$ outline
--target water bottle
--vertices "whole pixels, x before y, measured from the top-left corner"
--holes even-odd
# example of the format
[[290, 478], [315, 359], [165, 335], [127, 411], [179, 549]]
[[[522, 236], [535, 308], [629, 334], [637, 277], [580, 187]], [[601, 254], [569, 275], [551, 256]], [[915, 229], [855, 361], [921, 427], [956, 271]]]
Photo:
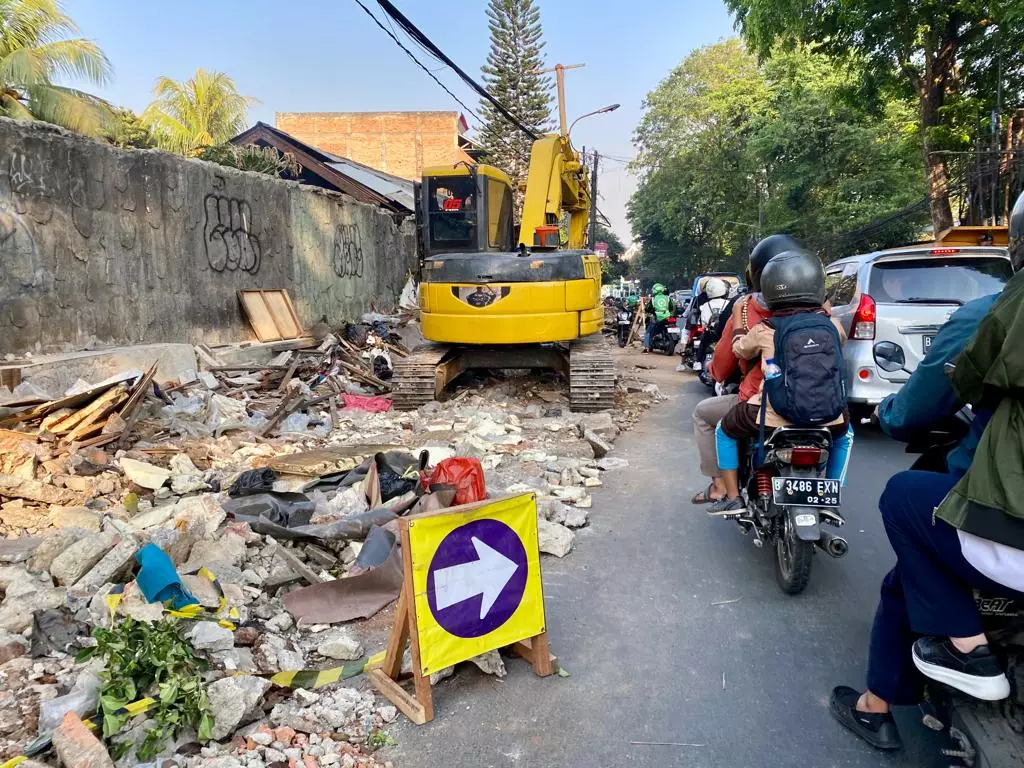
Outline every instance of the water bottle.
[[775, 363], [774, 358], [768, 358], [765, 363], [765, 380], [771, 380], [782, 376], [782, 370], [779, 365]]

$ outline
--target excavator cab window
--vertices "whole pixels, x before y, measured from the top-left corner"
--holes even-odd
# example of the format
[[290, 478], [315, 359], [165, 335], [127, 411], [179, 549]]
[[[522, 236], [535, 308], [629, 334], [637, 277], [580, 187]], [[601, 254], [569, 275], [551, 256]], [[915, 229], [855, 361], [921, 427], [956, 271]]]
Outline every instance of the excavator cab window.
[[473, 251], [477, 249], [477, 195], [475, 179], [471, 176], [430, 177], [428, 190], [429, 252], [435, 253], [444, 252]]
[[503, 182], [492, 178], [487, 178], [488, 243], [490, 248], [510, 253], [514, 248], [512, 214], [513, 204], [511, 188]]

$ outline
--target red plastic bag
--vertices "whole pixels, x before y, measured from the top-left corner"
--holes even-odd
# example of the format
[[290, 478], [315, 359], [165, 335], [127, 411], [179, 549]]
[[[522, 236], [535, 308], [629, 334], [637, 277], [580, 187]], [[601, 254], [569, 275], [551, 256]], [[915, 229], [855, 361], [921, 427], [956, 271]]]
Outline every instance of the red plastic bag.
[[392, 399], [380, 396], [363, 396], [344, 393], [341, 397], [344, 409], [358, 409], [367, 411], [374, 413], [386, 412], [390, 410], [392, 406]]
[[453, 503], [459, 505], [481, 501], [487, 498], [483, 466], [478, 459], [465, 457], [453, 457], [441, 461], [434, 469], [429, 478], [428, 486], [439, 485], [452, 486], [457, 490]]

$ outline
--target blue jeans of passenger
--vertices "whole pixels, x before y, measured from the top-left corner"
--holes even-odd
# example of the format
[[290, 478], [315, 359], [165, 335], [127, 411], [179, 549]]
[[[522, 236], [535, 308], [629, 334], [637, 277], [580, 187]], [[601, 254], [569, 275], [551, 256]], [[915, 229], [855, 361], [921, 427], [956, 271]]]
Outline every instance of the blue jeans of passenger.
[[920, 678], [913, 664], [911, 650], [914, 640], [921, 636], [950, 637], [970, 637], [980, 633], [982, 628], [973, 593], [975, 587], [991, 595], [1022, 599], [1023, 595], [993, 582], [971, 566], [963, 556], [957, 531], [942, 520], [933, 519], [934, 510], [960, 478], [952, 475], [918, 471], [906, 471], [893, 475], [878, 502], [888, 537], [897, 558], [897, 564], [884, 578], [871, 636], [867, 680], [869, 690], [893, 705], [915, 705], [921, 700]]
[[667, 320], [657, 320], [649, 324], [645, 333], [644, 344], [644, 348], [649, 350], [651, 347], [651, 340], [654, 334], [660, 328], [664, 328], [667, 324]]
[[[844, 435], [833, 439], [826, 469], [826, 478], [839, 480], [842, 487], [845, 483], [854, 436], [852, 425]], [[724, 432], [719, 424], [715, 430], [718, 465], [721, 470], [739, 470], [739, 452], [738, 441]]]

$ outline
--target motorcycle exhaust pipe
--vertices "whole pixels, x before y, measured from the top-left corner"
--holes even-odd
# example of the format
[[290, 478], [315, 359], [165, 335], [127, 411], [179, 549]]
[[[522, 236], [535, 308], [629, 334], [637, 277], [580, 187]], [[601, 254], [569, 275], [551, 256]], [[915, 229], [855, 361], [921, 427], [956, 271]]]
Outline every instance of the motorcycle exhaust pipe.
[[843, 538], [824, 531], [822, 531], [820, 540], [817, 543], [817, 547], [832, 557], [837, 559], [842, 557], [847, 554], [849, 547], [848, 542]]

